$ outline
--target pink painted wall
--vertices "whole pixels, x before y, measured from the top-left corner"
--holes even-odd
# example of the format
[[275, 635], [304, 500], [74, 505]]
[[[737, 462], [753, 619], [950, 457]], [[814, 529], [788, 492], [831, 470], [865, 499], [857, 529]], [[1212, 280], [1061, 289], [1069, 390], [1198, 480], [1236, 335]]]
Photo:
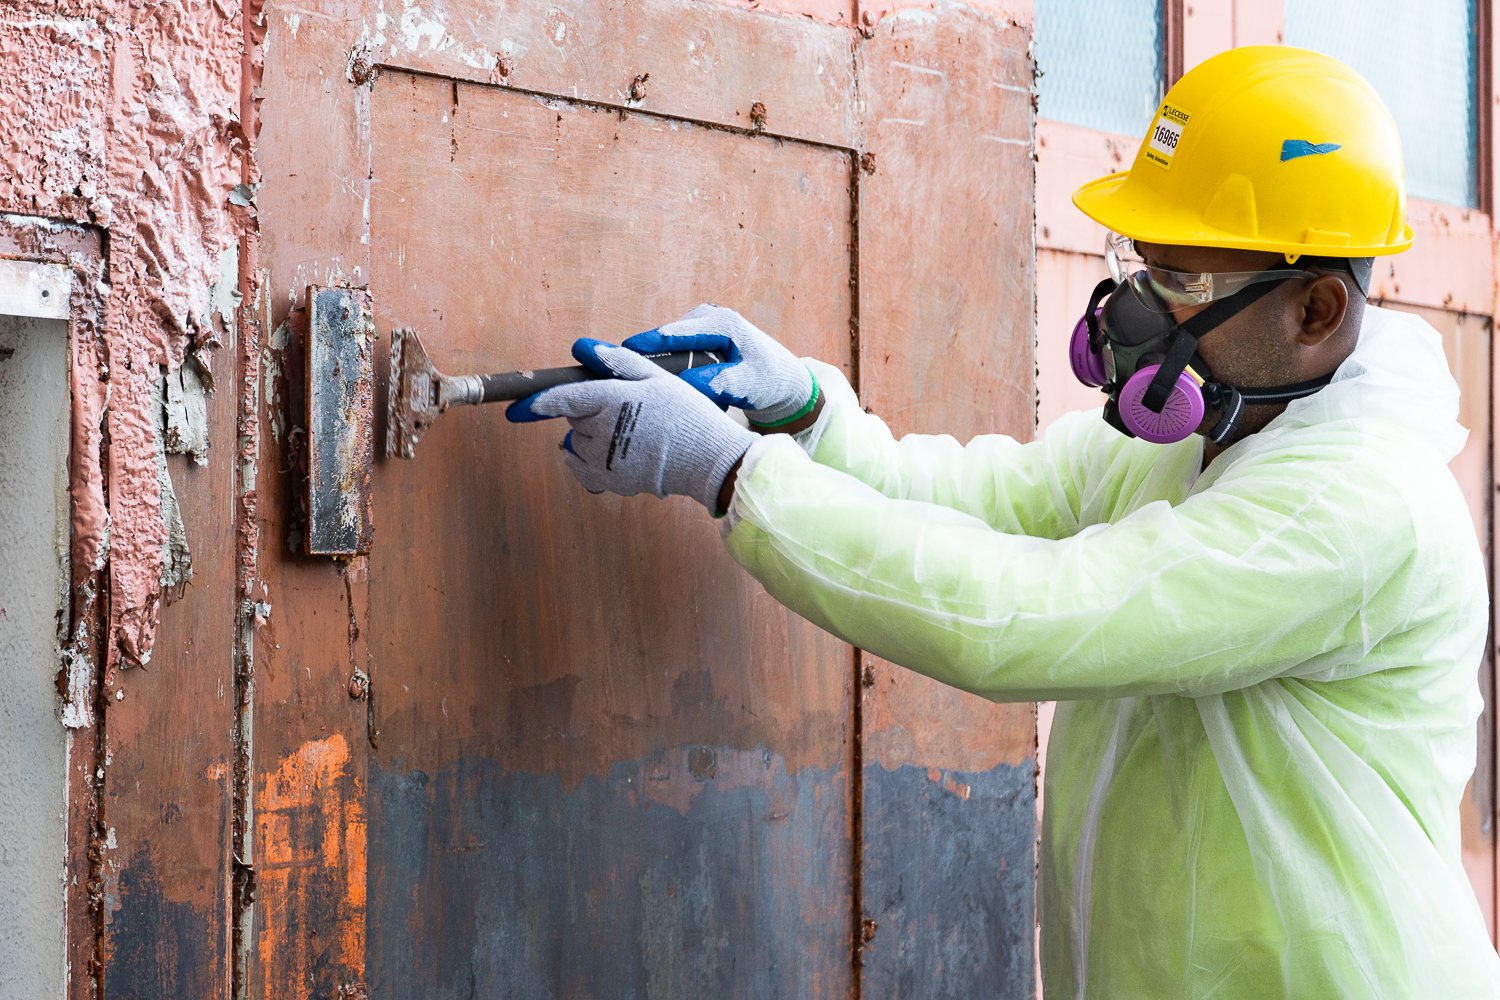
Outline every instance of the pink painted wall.
[[882, 18], [896, 10], [936, 9], [940, 7], [964, 7], [991, 14], [1004, 16], [1017, 23], [1032, 24], [1034, 19], [1034, 0], [975, 0], [962, 4], [947, 2], [910, 3], [899, 0], [873, 0], [867, 3], [856, 0], [720, 0], [728, 5], [762, 11], [774, 11], [796, 16], [807, 17], [833, 24], [858, 24], [869, 28]]
[[193, 350], [211, 350], [221, 344], [223, 323], [211, 314], [209, 289], [219, 277], [221, 255], [235, 244], [237, 220], [227, 198], [241, 177], [240, 88], [243, 36], [239, 5], [169, 0], [158, 4], [59, 4], [55, 16], [0, 6], [0, 75], [9, 90], [0, 107], [0, 211], [83, 224], [108, 234], [108, 271], [86, 276], [88, 287], [107, 285], [103, 322], [84, 367], [73, 372], [74, 423], [85, 430], [72, 455], [74, 507], [74, 579], [81, 583], [106, 562], [109, 591], [107, 664], [149, 660], [159, 615], [164, 524], [160, 508], [152, 392], [163, 368], [176, 369]]

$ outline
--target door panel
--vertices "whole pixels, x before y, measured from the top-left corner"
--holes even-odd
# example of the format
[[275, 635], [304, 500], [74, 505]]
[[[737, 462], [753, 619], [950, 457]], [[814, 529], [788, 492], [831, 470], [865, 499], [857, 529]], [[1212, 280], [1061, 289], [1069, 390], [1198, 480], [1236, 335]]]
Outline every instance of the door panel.
[[[1006, 434], [1028, 441], [1034, 428], [1034, 276], [1030, 93], [1032, 73], [1025, 28], [954, 9], [939, 19], [904, 11], [882, 21], [863, 51], [875, 172], [860, 181], [860, 383], [862, 400], [901, 433]], [[862, 990], [865, 997], [1027, 997], [1033, 996], [1035, 713], [1033, 704], [995, 705], [864, 654], [861, 676], [861, 848]]]
[[[619, 338], [674, 318], [703, 300], [736, 307], [797, 350], [840, 365], [900, 429], [931, 413], [941, 430], [1030, 432], [1032, 374], [1028, 29], [985, 13], [911, 11], [855, 28], [707, 2], [514, 7], [458, 1], [373, 18], [356, 5], [327, 4], [316, 18], [272, 5], [268, 25], [262, 210], [267, 300], [261, 576], [274, 609], [256, 631], [252, 819], [256, 895], [248, 949], [251, 995], [793, 997], [972, 995], [976, 982], [1009, 997], [1029, 994], [1033, 722], [1028, 708], [992, 708], [900, 673], [902, 688], [862, 693], [857, 651], [783, 610], [726, 557], [715, 525], [687, 499], [588, 497], [558, 459], [562, 427], [507, 425], [500, 405], [449, 411], [423, 436], [413, 460], [376, 462], [372, 553], [334, 562], [279, 548], [296, 540], [303, 298], [307, 284], [368, 285], [382, 342], [396, 326], [417, 329], [439, 369], [459, 373], [566, 364], [574, 337]], [[859, 950], [863, 900], [892, 886], [903, 894], [877, 915], [890, 932]], [[951, 854], [927, 869], [904, 862], [934, 848]]]
[[[691, 501], [587, 496], [558, 459], [564, 424], [510, 425], [493, 405], [447, 413], [421, 441], [413, 462], [385, 461], [375, 498], [378, 541], [371, 559], [372, 698], [380, 748], [371, 757], [371, 845], [370, 984], [382, 996], [427, 983], [428, 997], [467, 996], [470, 983], [506, 977], [518, 997], [639, 995], [666, 983], [668, 996], [794, 996], [816, 983], [818, 996], [840, 993], [849, 976], [850, 648], [777, 607], [725, 554], [714, 525]], [[575, 336], [617, 339], [677, 316], [702, 300], [737, 305], [800, 351], [847, 364], [850, 293], [849, 157], [832, 150], [389, 71], [373, 93], [372, 289], [379, 329], [413, 326], [444, 371], [494, 371], [565, 364]]]

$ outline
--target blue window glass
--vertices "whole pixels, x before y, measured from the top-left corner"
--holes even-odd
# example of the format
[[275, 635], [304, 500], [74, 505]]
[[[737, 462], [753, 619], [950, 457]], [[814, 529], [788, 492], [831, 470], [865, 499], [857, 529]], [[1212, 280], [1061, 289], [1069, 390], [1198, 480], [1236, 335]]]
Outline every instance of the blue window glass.
[[1402, 0], [1285, 0], [1285, 43], [1322, 52], [1348, 63], [1369, 80], [1389, 107], [1402, 135], [1408, 196], [1473, 207], [1478, 203], [1477, 138], [1477, 25], [1475, 0], [1425, 0], [1421, 4]]
[[1134, 137], [1143, 135], [1163, 95], [1165, 82], [1164, 7], [1162, 0], [1035, 0], [1035, 55], [1038, 72], [1038, 116]]

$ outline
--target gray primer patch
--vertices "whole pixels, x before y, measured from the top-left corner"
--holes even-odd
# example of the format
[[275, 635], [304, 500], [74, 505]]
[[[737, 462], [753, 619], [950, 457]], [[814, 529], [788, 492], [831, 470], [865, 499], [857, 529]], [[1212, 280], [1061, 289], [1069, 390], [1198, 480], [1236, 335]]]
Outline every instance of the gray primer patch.
[[161, 509], [167, 532], [163, 545], [160, 582], [164, 590], [170, 591], [188, 582], [192, 576], [191, 556], [184, 523], [166, 462], [168, 417], [165, 400], [174, 373], [164, 373], [156, 388], [156, 462]]
[[164, 425], [162, 429], [166, 450], [174, 454], [188, 454], [198, 466], [208, 465], [209, 438], [207, 424], [207, 400], [208, 388], [204, 375], [205, 370], [195, 354], [187, 357], [178, 369], [165, 375], [164, 396]]
[[59, 668], [59, 618], [67, 586], [65, 565], [68, 521], [67, 460], [69, 421], [67, 369], [67, 323], [0, 315], [0, 509], [6, 516], [0, 522], [0, 996], [7, 998], [62, 998], [65, 990], [64, 908], [66, 733], [59, 720], [55, 677]]

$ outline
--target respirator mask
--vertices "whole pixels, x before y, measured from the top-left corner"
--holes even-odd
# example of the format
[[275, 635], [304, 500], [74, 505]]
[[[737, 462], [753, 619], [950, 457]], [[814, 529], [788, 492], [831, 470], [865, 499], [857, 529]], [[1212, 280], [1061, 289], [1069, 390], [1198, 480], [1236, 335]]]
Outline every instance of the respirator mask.
[[[1104, 412], [1105, 420], [1125, 435], [1163, 444], [1183, 441], [1197, 429], [1210, 409], [1220, 416], [1207, 437], [1216, 445], [1231, 439], [1246, 405], [1280, 404], [1315, 393], [1331, 381], [1331, 374], [1306, 382], [1272, 387], [1243, 387], [1216, 380], [1196, 351], [1198, 339], [1290, 279], [1323, 276], [1302, 268], [1311, 264], [1350, 272], [1364, 292], [1373, 261], [1302, 257], [1296, 265], [1280, 261], [1265, 270], [1238, 272], [1180, 272], [1147, 265], [1128, 238], [1111, 232], [1105, 251], [1112, 276], [1099, 283], [1071, 336], [1069, 353], [1072, 370], [1082, 384], [1103, 389], [1109, 396]], [[1181, 324], [1175, 320], [1173, 310], [1205, 306]]]

